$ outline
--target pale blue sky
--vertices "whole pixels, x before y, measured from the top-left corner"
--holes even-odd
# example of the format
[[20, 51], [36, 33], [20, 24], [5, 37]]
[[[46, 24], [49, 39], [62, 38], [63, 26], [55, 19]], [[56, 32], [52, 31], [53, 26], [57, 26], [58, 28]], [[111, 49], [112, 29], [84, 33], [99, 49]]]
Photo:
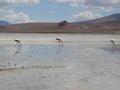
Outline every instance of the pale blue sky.
[[[0, 13], [0, 18], [3, 20], [7, 20], [12, 23], [15, 23], [34, 22], [32, 21], [37, 22], [58, 22], [63, 20], [74, 21], [81, 21], [93, 19], [108, 15], [115, 13], [120, 13], [119, 4], [120, 6], [120, 0], [100, 0], [102, 1], [96, 0], [0, 0], [0, 8], [1, 6]], [[31, 4], [28, 2], [32, 1], [32, 3]]]

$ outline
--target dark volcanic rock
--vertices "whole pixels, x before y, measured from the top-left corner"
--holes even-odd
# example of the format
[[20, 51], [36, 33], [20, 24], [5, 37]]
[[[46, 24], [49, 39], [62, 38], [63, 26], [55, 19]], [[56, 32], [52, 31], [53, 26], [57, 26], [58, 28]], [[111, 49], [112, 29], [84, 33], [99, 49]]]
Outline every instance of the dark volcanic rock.
[[65, 26], [69, 23], [65, 20], [61, 22], [60, 21], [59, 26]]

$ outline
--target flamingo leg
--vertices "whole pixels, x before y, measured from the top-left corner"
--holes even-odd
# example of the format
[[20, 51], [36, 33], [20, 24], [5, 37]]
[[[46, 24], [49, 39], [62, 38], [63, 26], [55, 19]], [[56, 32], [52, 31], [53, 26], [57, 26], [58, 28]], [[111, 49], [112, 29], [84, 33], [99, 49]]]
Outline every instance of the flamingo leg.
[[21, 45], [18, 41], [18, 43], [16, 43], [16, 50], [15, 54], [20, 53], [21, 49]]

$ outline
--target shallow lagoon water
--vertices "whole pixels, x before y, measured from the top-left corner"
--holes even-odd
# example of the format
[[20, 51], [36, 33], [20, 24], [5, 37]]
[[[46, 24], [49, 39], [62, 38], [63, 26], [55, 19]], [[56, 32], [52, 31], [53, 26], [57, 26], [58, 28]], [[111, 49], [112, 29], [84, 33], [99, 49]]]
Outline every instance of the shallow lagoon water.
[[[0, 51], [0, 69], [1, 67], [0, 76], [0, 86], [2, 90], [119, 90], [120, 88], [119, 84], [120, 82], [120, 50], [119, 42], [120, 40], [119, 35], [86, 35], [76, 34], [72, 35], [68, 34], [1, 34]], [[17, 49], [16, 44], [13, 40], [17, 38], [21, 39], [22, 48], [20, 53], [15, 53]], [[114, 38], [117, 44], [117, 48], [116, 48], [113, 53], [111, 46], [110, 39]], [[59, 47], [57, 42], [55, 40], [56, 37], [59, 37], [63, 39], [64, 45], [63, 47]]]
[[58, 44], [52, 45], [45, 45], [47, 44], [43, 45], [43, 44], [41, 45], [22, 45], [22, 47], [20, 53], [17, 53], [16, 55], [16, 49], [17, 47], [13, 45], [14, 46], [10, 45], [9, 46], [7, 45], [1, 46], [0, 51], [1, 51], [0, 56], [0, 60], [2, 65], [3, 64], [13, 63], [17, 65], [23, 65], [23, 67], [26, 63], [26, 65], [39, 64], [37, 63], [41, 64], [45, 64], [56, 63], [54, 62], [60, 59], [70, 55], [71, 53], [72, 55], [72, 48], [70, 49], [69, 47], [65, 46], [64, 47], [64, 48], [58, 46]]

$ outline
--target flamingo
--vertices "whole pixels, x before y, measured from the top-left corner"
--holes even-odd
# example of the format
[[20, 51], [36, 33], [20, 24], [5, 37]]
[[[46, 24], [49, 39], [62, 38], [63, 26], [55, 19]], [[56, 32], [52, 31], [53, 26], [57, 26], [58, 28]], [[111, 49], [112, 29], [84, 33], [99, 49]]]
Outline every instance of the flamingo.
[[116, 46], [115, 41], [116, 40], [112, 39], [110, 41], [112, 44], [112, 49], [115, 49]]
[[114, 53], [114, 51], [116, 47], [115, 41], [116, 40], [112, 39], [110, 41], [112, 44], [112, 56]]
[[56, 39], [58, 43], [58, 45], [63, 47], [63, 43], [62, 39], [58, 38], [56, 38]]
[[19, 53], [20, 53], [21, 49], [21, 43], [19, 39], [18, 39], [13, 40], [16, 42], [17, 47], [16, 54]]

